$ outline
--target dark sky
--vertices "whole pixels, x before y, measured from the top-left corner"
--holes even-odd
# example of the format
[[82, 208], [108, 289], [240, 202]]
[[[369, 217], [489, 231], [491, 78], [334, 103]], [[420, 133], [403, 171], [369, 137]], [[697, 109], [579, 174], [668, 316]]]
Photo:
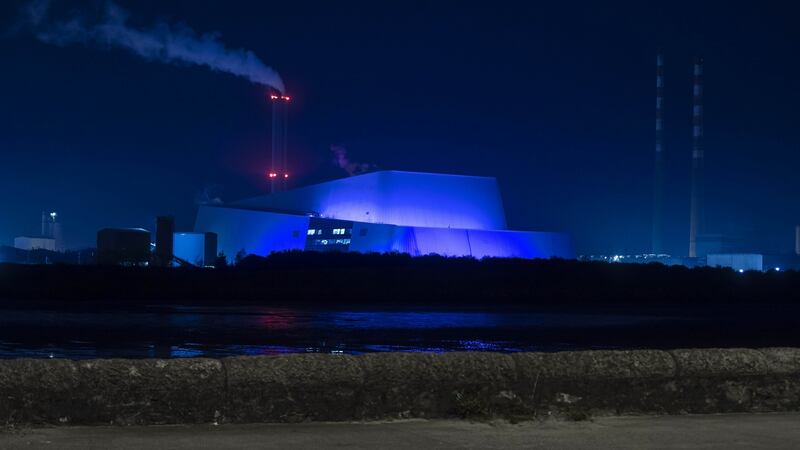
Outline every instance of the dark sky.
[[[565, 230], [572, 234], [578, 253], [640, 252], [649, 249], [652, 184], [655, 53], [661, 47], [666, 59], [667, 247], [677, 256], [687, 253], [692, 59], [696, 54], [705, 57], [707, 200], [708, 230], [750, 236], [755, 251], [790, 251], [794, 225], [799, 222], [800, 116], [800, 41], [795, 12], [778, 3], [668, 3], [659, 10], [650, 2], [363, 2], [308, 2], [119, 0], [131, 14], [131, 25], [147, 26], [160, 19], [184, 23], [199, 32], [219, 32], [226, 46], [250, 49], [281, 74], [295, 100], [291, 116], [290, 144], [296, 184], [345, 176], [331, 163], [330, 143], [345, 143], [352, 158], [390, 169], [497, 176], [511, 227], [522, 229]], [[97, 228], [113, 226], [152, 226], [156, 214], [175, 214], [179, 230], [193, 227], [196, 194], [206, 186], [219, 185], [224, 201], [263, 193], [268, 157], [270, 111], [262, 88], [240, 78], [195, 67], [145, 62], [124, 51], [75, 46], [59, 47], [39, 43], [29, 32], [8, 33], [23, 2], [5, 1], [0, 4], [0, 57], [0, 243], [9, 244], [16, 235], [37, 233], [40, 210], [59, 210], [70, 247], [92, 245]], [[96, 12], [101, 2], [56, 2], [60, 10]]]

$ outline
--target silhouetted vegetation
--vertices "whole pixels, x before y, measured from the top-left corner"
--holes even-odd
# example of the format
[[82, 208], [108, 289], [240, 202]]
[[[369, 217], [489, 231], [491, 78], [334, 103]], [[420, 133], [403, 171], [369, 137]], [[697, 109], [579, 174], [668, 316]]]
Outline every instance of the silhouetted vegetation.
[[669, 267], [658, 264], [642, 265], [550, 260], [448, 258], [433, 256], [414, 258], [400, 254], [313, 253], [287, 252], [265, 258], [253, 256], [244, 257], [237, 266], [214, 269], [115, 267], [56, 265], [0, 265], [0, 300], [46, 300], [71, 301], [205, 303], [255, 303], [267, 305], [384, 306], [511, 306], [589, 304], [678, 304], [797, 303], [800, 299], [800, 272], [740, 273], [728, 269]]

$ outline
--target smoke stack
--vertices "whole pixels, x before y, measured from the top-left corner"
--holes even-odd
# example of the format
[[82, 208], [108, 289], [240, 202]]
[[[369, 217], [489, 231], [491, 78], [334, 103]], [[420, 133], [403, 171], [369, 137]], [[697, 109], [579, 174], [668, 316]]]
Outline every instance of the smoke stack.
[[173, 259], [175, 226], [174, 217], [170, 216], [159, 216], [156, 220], [156, 234], [155, 265], [161, 267], [169, 267]]
[[287, 161], [288, 110], [291, 99], [289, 96], [278, 92], [271, 92], [270, 99], [272, 103], [272, 149], [271, 168], [268, 175], [270, 181], [271, 191], [274, 193], [286, 190], [289, 176]]
[[800, 225], [798, 225], [797, 227], [796, 225], [795, 245], [795, 251], [796, 255], [800, 256]]
[[663, 253], [662, 238], [663, 190], [663, 111], [663, 89], [664, 85], [663, 74], [663, 58], [661, 54], [658, 54], [656, 60], [656, 100], [655, 123], [655, 156], [653, 203], [652, 234], [652, 253], [657, 254]]
[[49, 237], [49, 216], [47, 212], [42, 211], [41, 216], [41, 236], [44, 237]]
[[703, 62], [701, 58], [696, 58], [694, 65], [692, 137], [692, 169], [690, 211], [690, 228], [689, 257], [697, 257], [697, 240], [698, 234], [703, 232], [704, 223], [703, 198], [703, 173], [704, 163], [703, 138]]

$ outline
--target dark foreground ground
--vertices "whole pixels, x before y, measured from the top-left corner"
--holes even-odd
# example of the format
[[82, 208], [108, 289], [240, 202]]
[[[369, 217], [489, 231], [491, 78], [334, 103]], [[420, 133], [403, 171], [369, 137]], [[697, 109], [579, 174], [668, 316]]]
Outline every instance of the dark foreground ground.
[[46, 266], [0, 265], [0, 301], [47, 301], [151, 304], [155, 303], [212, 304], [245, 303], [274, 306], [428, 306], [486, 307], [497, 306], [520, 307], [575, 304], [670, 304], [677, 305], [761, 303], [766, 304], [800, 304], [800, 272], [737, 273], [729, 269], [670, 267], [660, 265], [612, 264], [558, 260], [484, 259], [426, 257], [416, 258], [395, 254], [281, 253], [266, 258], [248, 257], [235, 267], [216, 269], [179, 268], [171, 269], [52, 265]]
[[749, 414], [694, 416], [628, 417], [601, 418], [591, 421], [575, 422], [551, 421], [514, 424], [499, 422], [490, 424], [461, 421], [408, 421], [365, 423], [320, 423], [261, 425], [113, 427], [64, 427], [11, 430], [0, 434], [0, 448], [9, 450], [22, 449], [168, 449], [284, 449], [293, 448], [316, 449], [489, 449], [535, 448], [550, 449], [778, 449], [795, 449], [800, 447], [800, 413], [787, 414]]
[[0, 265], [0, 358], [138, 358], [215, 357], [293, 353], [362, 353], [392, 351], [492, 351], [497, 352], [710, 347], [800, 347], [800, 271], [737, 273], [728, 269], [669, 267], [661, 265], [612, 264], [558, 260], [475, 259], [431, 257], [411, 258], [406, 255], [289, 253], [264, 258], [248, 257], [237, 266], [216, 269], [176, 268], [172, 269], [57, 265]]

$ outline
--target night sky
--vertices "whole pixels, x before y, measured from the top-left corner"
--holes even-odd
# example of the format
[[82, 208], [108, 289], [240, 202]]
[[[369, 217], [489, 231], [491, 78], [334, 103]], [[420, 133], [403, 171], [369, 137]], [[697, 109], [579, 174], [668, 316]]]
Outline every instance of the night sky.
[[[692, 59], [696, 55], [704, 56], [708, 230], [748, 236], [754, 251], [787, 252], [793, 248], [794, 225], [799, 223], [800, 116], [800, 37], [794, 12], [777, 3], [758, 2], [745, 7], [731, 2], [693, 6], [668, 1], [660, 10], [650, 2], [480, 2], [307, 2], [119, 0], [117, 4], [131, 12], [130, 25], [146, 27], [157, 21], [182, 22], [198, 32], [219, 32], [227, 47], [248, 49], [281, 74], [293, 99], [289, 143], [295, 186], [346, 176], [332, 161], [330, 144], [345, 144], [352, 159], [388, 169], [496, 176], [499, 180], [511, 228], [571, 232], [578, 253], [644, 252], [650, 246], [656, 51], [663, 48], [666, 66], [666, 248], [676, 255], [686, 255], [688, 243]], [[42, 209], [60, 212], [68, 247], [92, 246], [99, 227], [138, 226], [152, 229], [156, 214], [175, 214], [179, 230], [193, 228], [197, 193], [212, 187], [226, 202], [266, 192], [264, 173], [269, 163], [270, 110], [264, 88], [240, 78], [198, 67], [144, 61], [125, 51], [43, 44], [25, 29], [14, 29], [22, 2], [3, 1], [0, 7], [0, 244], [10, 244], [14, 236], [37, 233]], [[103, 2], [54, 2], [59, 13], [98, 14]]]

